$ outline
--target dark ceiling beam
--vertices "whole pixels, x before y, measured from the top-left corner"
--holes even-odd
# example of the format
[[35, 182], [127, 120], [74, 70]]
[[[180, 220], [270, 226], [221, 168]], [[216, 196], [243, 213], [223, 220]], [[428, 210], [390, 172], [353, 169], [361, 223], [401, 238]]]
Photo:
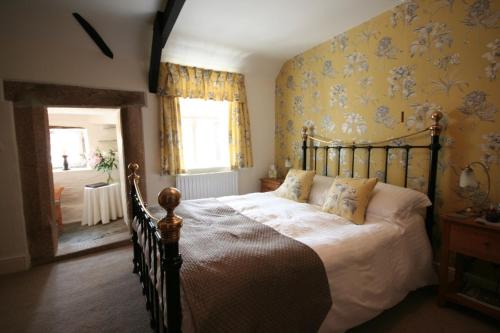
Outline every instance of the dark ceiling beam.
[[150, 62], [149, 75], [149, 91], [156, 94], [158, 86], [159, 70], [162, 50], [164, 47], [172, 30], [182, 8], [186, 0], [168, 0], [165, 11], [161, 12], [157, 12], [154, 22]]
[[104, 41], [97, 31], [91, 26], [89, 22], [84, 19], [81, 15], [76, 12], [72, 14], [81, 26], [99, 48], [102, 52], [104, 54], [108, 57], [112, 59], [114, 57], [113, 53], [106, 43]]

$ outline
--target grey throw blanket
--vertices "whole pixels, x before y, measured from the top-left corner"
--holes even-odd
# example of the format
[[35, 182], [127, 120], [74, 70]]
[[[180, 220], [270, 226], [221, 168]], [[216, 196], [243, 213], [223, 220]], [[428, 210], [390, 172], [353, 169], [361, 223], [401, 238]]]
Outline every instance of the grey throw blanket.
[[203, 199], [182, 202], [175, 212], [184, 218], [184, 224], [181, 232], [180, 249], [183, 260], [181, 272], [182, 287], [197, 332], [205, 333], [220, 332], [242, 333], [247, 332], [317, 332], [331, 306], [331, 300], [327, 276], [322, 262], [313, 250], [300, 242], [285, 236], [269, 227], [240, 214], [228, 206], [215, 199]]

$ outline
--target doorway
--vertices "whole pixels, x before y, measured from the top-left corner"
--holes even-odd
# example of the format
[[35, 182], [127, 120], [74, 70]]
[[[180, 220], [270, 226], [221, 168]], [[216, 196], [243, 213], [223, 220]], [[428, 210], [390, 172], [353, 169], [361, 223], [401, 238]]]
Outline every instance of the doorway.
[[123, 152], [120, 132], [120, 110], [104, 108], [75, 108], [47, 107], [48, 116], [51, 160], [53, 179], [55, 218], [59, 232], [57, 256], [64, 256], [73, 253], [124, 242], [130, 239], [125, 215], [127, 209], [124, 182]]
[[[125, 166], [133, 162], [141, 164], [140, 175], [145, 180], [144, 165], [145, 165], [142, 121], [142, 108], [145, 104], [145, 97], [143, 92], [138, 92], [88, 88], [74, 86], [8, 81], [4, 81], [4, 99], [13, 103], [16, 138], [18, 149], [24, 214], [29, 251], [32, 265], [53, 261], [57, 253], [59, 230], [56, 219], [53, 178], [50, 149], [49, 122], [47, 108], [54, 107], [107, 108], [119, 109], [120, 129], [121, 140], [123, 144], [122, 165], [125, 173]], [[126, 193], [130, 190], [128, 183], [123, 178], [121, 182], [127, 188]], [[141, 181], [141, 191], [145, 192], [145, 181]], [[125, 210], [123, 219], [127, 222], [127, 215]]]

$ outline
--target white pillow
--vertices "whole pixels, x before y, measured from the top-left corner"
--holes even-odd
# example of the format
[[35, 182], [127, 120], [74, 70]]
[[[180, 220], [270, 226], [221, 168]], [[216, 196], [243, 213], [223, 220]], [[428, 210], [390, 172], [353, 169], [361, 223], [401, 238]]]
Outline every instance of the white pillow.
[[366, 215], [391, 222], [401, 222], [407, 219], [414, 214], [421, 214], [424, 208], [433, 205], [429, 199], [425, 194], [412, 189], [379, 182], [376, 185], [372, 192], [372, 196], [367, 208]]
[[332, 184], [336, 177], [329, 177], [325, 176], [315, 175], [313, 181], [312, 187], [309, 196], [308, 202], [313, 205], [323, 206], [325, 200], [328, 192]]

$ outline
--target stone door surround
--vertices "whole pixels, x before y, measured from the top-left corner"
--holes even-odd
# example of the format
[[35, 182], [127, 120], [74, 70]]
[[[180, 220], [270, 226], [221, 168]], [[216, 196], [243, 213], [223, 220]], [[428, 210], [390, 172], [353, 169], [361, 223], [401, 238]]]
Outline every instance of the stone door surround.
[[8, 81], [4, 81], [4, 92], [5, 100], [13, 102], [16, 138], [18, 149], [24, 213], [29, 251], [31, 258], [32, 265], [48, 262], [54, 259], [57, 248], [57, 226], [54, 218], [52, 169], [50, 159], [49, 129], [47, 107], [119, 108], [123, 140], [125, 166], [132, 162], [137, 162], [141, 167], [140, 171], [142, 192], [145, 195], [145, 168], [144, 145], [142, 122], [142, 108], [145, 104], [145, 97], [143, 92], [124, 91], [104, 89], [87, 88], [75, 86]]

